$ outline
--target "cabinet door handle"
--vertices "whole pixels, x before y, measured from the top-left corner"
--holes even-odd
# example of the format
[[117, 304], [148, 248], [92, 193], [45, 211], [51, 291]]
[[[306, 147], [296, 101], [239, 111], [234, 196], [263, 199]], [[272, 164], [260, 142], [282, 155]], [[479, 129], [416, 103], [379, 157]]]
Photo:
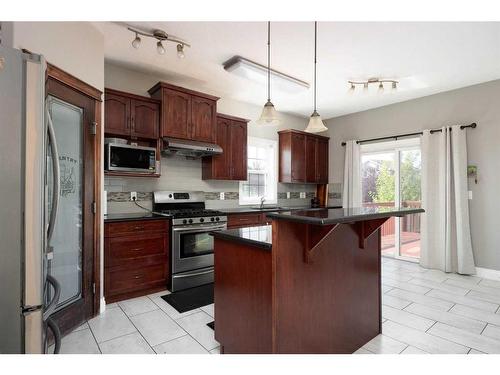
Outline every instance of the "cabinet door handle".
[[143, 275], [134, 275], [134, 279], [139, 279], [143, 278]]
[[134, 229], [137, 230], [144, 230], [144, 227], [142, 226], [135, 226]]
[[131, 251], [140, 251], [144, 249], [142, 248], [135, 248], [131, 249]]

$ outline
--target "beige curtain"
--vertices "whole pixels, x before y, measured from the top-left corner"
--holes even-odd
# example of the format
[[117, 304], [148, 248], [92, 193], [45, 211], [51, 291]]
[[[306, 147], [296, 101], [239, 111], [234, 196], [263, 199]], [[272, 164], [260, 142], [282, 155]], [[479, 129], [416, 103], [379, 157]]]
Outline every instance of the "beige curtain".
[[445, 272], [457, 272], [461, 274], [476, 274], [471, 239], [469, 217], [468, 197], [466, 131], [460, 129], [460, 125], [452, 127], [443, 127], [440, 133], [431, 134], [429, 130], [424, 131], [421, 142], [422, 156], [422, 206], [426, 212], [422, 214], [421, 253], [420, 263], [423, 267], [439, 269]]
[[345, 164], [344, 169], [343, 192], [342, 196], [344, 208], [353, 207], [361, 207], [361, 192], [360, 169], [360, 145], [354, 140], [346, 141], [345, 152]]

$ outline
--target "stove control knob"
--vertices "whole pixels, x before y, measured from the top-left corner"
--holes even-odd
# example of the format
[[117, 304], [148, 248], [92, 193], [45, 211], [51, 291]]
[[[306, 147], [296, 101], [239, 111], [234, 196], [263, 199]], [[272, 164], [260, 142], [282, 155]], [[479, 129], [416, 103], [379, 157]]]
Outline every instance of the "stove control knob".
[[193, 221], [194, 220], [190, 219], [188, 220], [189, 224], [193, 223]]
[[215, 220], [218, 221], [221, 219], [218, 217], [216, 217]]
[[168, 194], [170, 195], [167, 197], [172, 198], [172, 194]]
[[210, 218], [211, 222], [214, 222], [216, 220], [214, 219], [216, 218], [212, 217]]
[[183, 224], [187, 224], [187, 220], [185, 219], [183, 219]]
[[199, 220], [200, 222], [204, 222], [204, 218], [200, 218]]

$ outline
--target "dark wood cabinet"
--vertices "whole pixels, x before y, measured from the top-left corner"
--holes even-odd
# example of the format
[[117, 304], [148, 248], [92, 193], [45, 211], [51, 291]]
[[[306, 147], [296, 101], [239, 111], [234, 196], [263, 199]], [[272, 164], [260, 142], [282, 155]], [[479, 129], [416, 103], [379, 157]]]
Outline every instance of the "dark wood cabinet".
[[106, 89], [104, 101], [105, 117], [104, 116], [105, 133], [121, 136], [121, 135], [130, 136], [130, 99], [121, 95], [116, 95], [107, 90]]
[[328, 152], [329, 138], [296, 130], [286, 130], [278, 132], [279, 136], [279, 181], [283, 183], [305, 183], [328, 184]]
[[217, 117], [216, 108], [216, 102], [212, 100], [195, 96], [193, 96], [191, 100], [191, 139], [200, 141], [213, 143], [215, 137], [216, 115]]
[[167, 288], [169, 272], [169, 220], [136, 220], [105, 223], [104, 238], [104, 258], [105, 292], [106, 303], [110, 303], [159, 291]]
[[316, 158], [316, 182], [320, 184], [328, 184], [329, 166], [329, 139], [321, 138], [317, 137]]
[[215, 129], [215, 143], [219, 145], [223, 150], [223, 154], [203, 158], [203, 162], [202, 179], [232, 180], [247, 180], [247, 124], [248, 120], [226, 115], [218, 114]]
[[265, 225], [271, 223], [271, 220], [266, 217], [266, 213], [257, 212], [255, 213], [250, 213], [232, 214], [228, 215], [228, 220], [227, 225], [228, 229]]
[[110, 89], [105, 89], [105, 124], [104, 131], [106, 135], [115, 136], [124, 136], [128, 138], [139, 139], [157, 139], [159, 135], [160, 115], [160, 102], [149, 98], [139, 96], [132, 94]]
[[130, 107], [131, 123], [131, 136], [134, 137], [155, 139], [159, 137], [159, 107], [158, 103], [154, 103], [142, 100], [132, 99]]
[[161, 101], [162, 105], [162, 115], [160, 136], [192, 140], [213, 143], [215, 138], [216, 114], [216, 105], [218, 97], [213, 96], [176, 86], [164, 82], [160, 82], [148, 91], [152, 97]]

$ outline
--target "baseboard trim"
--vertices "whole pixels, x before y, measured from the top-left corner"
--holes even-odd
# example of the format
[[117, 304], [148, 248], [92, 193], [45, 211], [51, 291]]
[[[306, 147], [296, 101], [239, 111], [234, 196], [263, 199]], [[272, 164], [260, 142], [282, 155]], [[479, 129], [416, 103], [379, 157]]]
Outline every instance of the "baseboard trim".
[[500, 270], [496, 270], [478, 267], [476, 267], [476, 275], [483, 278], [500, 281]]

